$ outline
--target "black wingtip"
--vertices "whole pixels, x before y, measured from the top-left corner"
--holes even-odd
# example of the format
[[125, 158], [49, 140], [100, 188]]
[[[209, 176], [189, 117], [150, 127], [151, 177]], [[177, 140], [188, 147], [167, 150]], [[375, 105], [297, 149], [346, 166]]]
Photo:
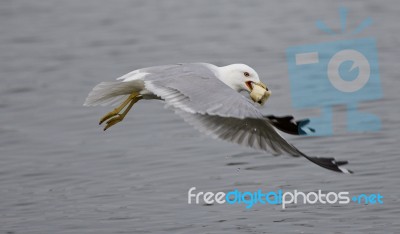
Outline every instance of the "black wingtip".
[[[283, 132], [293, 135], [307, 135], [311, 132], [315, 132], [315, 129], [305, 126], [310, 123], [310, 119], [304, 119], [295, 121], [293, 116], [285, 116], [279, 117], [272, 115], [263, 116], [268, 119], [273, 126]], [[342, 173], [353, 174], [353, 171], [340, 167], [349, 163], [346, 161], [337, 161], [333, 158], [310, 157], [304, 154], [296, 148], [297, 152], [298, 150], [298, 155], [301, 155], [310, 161], [324, 168], [334, 171]]]
[[348, 161], [337, 161], [333, 158], [325, 158], [315, 157], [311, 157], [304, 155], [303, 155], [305, 158], [314, 163], [324, 168], [334, 171], [342, 173], [351, 174], [355, 173], [354, 172], [345, 168], [339, 167], [348, 164]]
[[307, 131], [310, 132], [315, 132], [315, 129], [306, 126], [311, 121], [308, 119], [304, 119], [296, 121], [295, 121], [293, 116], [287, 116], [279, 117], [272, 115], [266, 115], [265, 118], [269, 119], [272, 125], [276, 128], [288, 134], [295, 135], [308, 135]]

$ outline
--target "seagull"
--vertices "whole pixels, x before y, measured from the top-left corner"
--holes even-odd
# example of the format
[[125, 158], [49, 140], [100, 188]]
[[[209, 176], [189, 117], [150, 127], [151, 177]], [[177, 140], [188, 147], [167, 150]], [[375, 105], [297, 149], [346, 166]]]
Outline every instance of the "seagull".
[[[291, 134], [298, 135], [305, 132], [303, 128], [309, 120], [294, 121], [292, 116], [277, 117], [272, 115], [264, 115], [258, 108], [272, 93], [265, 84], [261, 82], [257, 72], [252, 68], [244, 64], [233, 64], [220, 67], [207, 63], [181, 63], [183, 64], [166, 65], [150, 67], [135, 70], [120, 77], [115, 82], [103, 82], [94, 87], [84, 102], [84, 106], [103, 106], [112, 105], [117, 106], [114, 110], [103, 116], [100, 120], [100, 125], [105, 122], [104, 131], [122, 121], [135, 103], [141, 100], [160, 100], [165, 102], [167, 106], [188, 123], [201, 132], [212, 137], [278, 155], [285, 153], [294, 157], [303, 157], [324, 168], [341, 173], [351, 173], [353, 172], [342, 167], [348, 161], [338, 161], [333, 158], [312, 157], [305, 154], [284, 139], [277, 130]], [[251, 94], [249, 98], [242, 94], [243, 91]], [[262, 90], [261, 95], [257, 95], [256, 91]], [[306, 130], [315, 131], [310, 128]]]

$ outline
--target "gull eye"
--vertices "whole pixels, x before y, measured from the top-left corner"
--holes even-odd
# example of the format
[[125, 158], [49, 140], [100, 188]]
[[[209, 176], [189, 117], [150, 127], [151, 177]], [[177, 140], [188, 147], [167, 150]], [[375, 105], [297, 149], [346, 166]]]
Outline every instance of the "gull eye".
[[251, 76], [250, 75], [248, 72], [244, 72], [244, 76], [247, 77]]

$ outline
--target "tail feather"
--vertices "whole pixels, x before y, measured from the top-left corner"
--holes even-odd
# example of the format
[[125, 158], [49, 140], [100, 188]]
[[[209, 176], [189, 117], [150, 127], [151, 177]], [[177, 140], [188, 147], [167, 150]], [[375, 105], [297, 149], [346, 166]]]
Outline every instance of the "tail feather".
[[86, 106], [94, 106], [101, 105], [103, 106], [116, 104], [127, 98], [132, 92], [140, 92], [144, 87], [143, 81], [135, 80], [137, 81], [121, 82], [103, 82], [95, 86], [86, 99], [83, 105]]

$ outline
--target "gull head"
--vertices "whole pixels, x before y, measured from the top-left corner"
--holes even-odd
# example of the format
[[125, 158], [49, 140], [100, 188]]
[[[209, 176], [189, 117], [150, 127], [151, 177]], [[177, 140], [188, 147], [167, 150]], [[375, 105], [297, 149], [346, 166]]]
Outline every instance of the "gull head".
[[224, 67], [220, 67], [219, 78], [222, 81], [227, 85], [238, 92], [245, 91], [249, 92], [250, 96], [253, 101], [263, 105], [268, 98], [271, 94], [271, 92], [264, 83], [261, 82], [257, 73], [254, 69], [244, 64], [232, 64]]

